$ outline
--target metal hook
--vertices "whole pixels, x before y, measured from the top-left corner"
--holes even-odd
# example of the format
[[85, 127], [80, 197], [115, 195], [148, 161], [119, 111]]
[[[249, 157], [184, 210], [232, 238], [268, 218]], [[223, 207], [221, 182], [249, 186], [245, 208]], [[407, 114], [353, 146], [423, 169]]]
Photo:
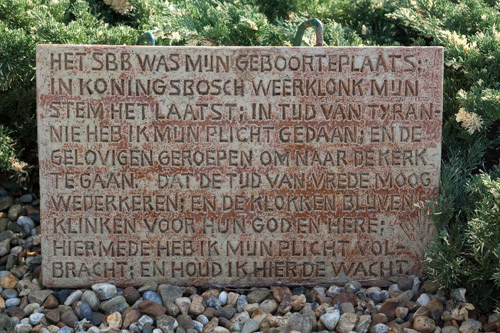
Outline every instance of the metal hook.
[[298, 28], [295, 38], [293, 42], [293, 46], [301, 46], [302, 42], [302, 40], [305, 30], [308, 28], [314, 27], [315, 28], [316, 38], [316, 46], [323, 46], [323, 25], [321, 21], [315, 18], [309, 20], [302, 23]]
[[155, 38], [153, 34], [153, 32], [149, 31], [141, 35], [138, 39], [136, 45], [147, 45], [154, 46], [155, 44]]

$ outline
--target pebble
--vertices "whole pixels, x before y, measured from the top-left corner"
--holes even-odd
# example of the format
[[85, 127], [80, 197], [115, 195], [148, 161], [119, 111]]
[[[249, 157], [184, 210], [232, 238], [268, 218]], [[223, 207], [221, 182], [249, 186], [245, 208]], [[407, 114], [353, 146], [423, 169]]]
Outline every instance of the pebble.
[[163, 303], [162, 299], [156, 292], [152, 291], [145, 291], [143, 295], [143, 299], [146, 300], [150, 300], [157, 303], [161, 305], [163, 305]]
[[347, 333], [351, 332], [357, 323], [358, 321], [358, 317], [353, 313], [343, 313], [340, 318], [338, 322], [336, 327], [336, 331], [339, 333]]
[[336, 309], [334, 309], [320, 316], [320, 320], [323, 325], [329, 330], [334, 330], [340, 318], [340, 312]]
[[222, 306], [225, 306], [227, 303], [228, 297], [228, 293], [226, 291], [222, 291], [219, 295], [219, 299], [221, 303]]
[[31, 325], [35, 326], [38, 325], [45, 316], [43, 313], [35, 312], [37, 313], [32, 313], [29, 317], [29, 321]]
[[467, 321], [462, 322], [461, 327], [460, 325], [459, 332], [462, 333], [476, 333], [482, 330], [482, 326], [481, 322], [472, 319], [468, 319]]
[[459, 333], [459, 329], [454, 326], [447, 326], [442, 328], [441, 333]]
[[100, 300], [107, 300], [112, 298], [117, 292], [116, 286], [113, 285], [108, 283], [98, 283], [100, 284], [96, 284], [92, 285], [92, 289], [97, 295]]
[[207, 325], [209, 321], [207, 317], [206, 316], [202, 314], [203, 315], [200, 315], [196, 317], [196, 321], [197, 321], [203, 325], [203, 326]]
[[19, 305], [21, 301], [19, 298], [15, 297], [16, 298], [13, 298], [5, 300], [5, 306], [8, 307], [15, 307]]
[[416, 303], [420, 305], [421, 306], [426, 306], [431, 300], [431, 298], [425, 293], [424, 293], [420, 295], [416, 301]]
[[380, 323], [372, 327], [373, 328], [369, 331], [372, 333], [388, 333], [388, 326], [384, 324]]
[[31, 229], [35, 228], [35, 224], [33, 220], [30, 218], [26, 216], [19, 216], [16, 221], [19, 226], [21, 226], [26, 233], [27, 234], [31, 234]]
[[425, 316], [418, 316], [413, 318], [413, 328], [418, 331], [422, 333], [430, 333], [434, 332], [435, 328], [436, 328], [434, 320]]
[[273, 299], [267, 299], [262, 302], [259, 307], [260, 307], [264, 312], [272, 314], [275, 313], [278, 308], [278, 303]]
[[64, 303], [64, 305], [70, 306], [75, 302], [80, 300], [83, 294], [81, 290], [76, 290], [70, 294], [66, 299]]
[[351, 281], [347, 283], [344, 288], [346, 293], [355, 293], [361, 289], [361, 283], [360, 283], [357, 281]]
[[[247, 300], [247, 296], [243, 295], [239, 295], [241, 296], [238, 296], [236, 304], [237, 308], [237, 312], [242, 312], [245, 305], [249, 304], [249, 301]], [[259, 303], [257, 302], [251, 302], [254, 303]]]
[[168, 284], [160, 284], [157, 289], [162, 299], [164, 304], [168, 302], [176, 303], [175, 302], [176, 299], [182, 297], [186, 287], [182, 287]]
[[100, 303], [100, 302], [96, 294], [92, 291], [90, 290], [86, 290], [82, 295], [81, 300], [87, 302], [90, 307], [93, 311], [97, 311], [99, 307]]
[[2, 296], [5, 300], [17, 297], [17, 291], [13, 289], [4, 289], [1, 294]]
[[101, 303], [101, 307], [105, 313], [122, 312], [127, 306], [126, 299], [122, 296], [117, 296], [109, 300], [105, 301]]
[[78, 301], [74, 309], [74, 310], [76, 314], [80, 320], [84, 319], [91, 320], [92, 316], [92, 309], [89, 304], [85, 301]]
[[140, 299], [141, 296], [139, 292], [136, 288], [132, 287], [128, 287], [124, 289], [123, 294], [128, 304], [132, 305], [133, 304], [139, 299]]
[[255, 332], [259, 330], [259, 323], [256, 321], [252, 319], [249, 319], [244, 322], [244, 323], [241, 330], [241, 333], [250, 333]]
[[465, 293], [466, 295], [466, 289], [464, 288], [456, 288], [458, 289], [453, 289], [451, 292], [451, 297], [456, 300], [460, 302], [466, 302]]
[[122, 325], [122, 317], [120, 313], [118, 312], [114, 312], [107, 317], [107, 322], [110, 328], [120, 328]]
[[79, 320], [77, 316], [74, 311], [70, 310], [69, 310], [62, 313], [60, 318], [62, 322], [68, 326], [73, 327]]
[[140, 327], [145, 327], [143, 326], [147, 323], [150, 323], [152, 325], [154, 322], [152, 318], [146, 315], [141, 316], [138, 321]]

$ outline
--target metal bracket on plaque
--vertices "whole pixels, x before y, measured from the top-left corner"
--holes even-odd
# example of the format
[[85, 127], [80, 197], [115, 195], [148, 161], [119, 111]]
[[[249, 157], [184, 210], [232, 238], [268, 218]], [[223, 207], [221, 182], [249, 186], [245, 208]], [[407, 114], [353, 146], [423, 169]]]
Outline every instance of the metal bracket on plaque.
[[154, 30], [156, 31], [148, 31], [141, 35], [138, 39], [136, 45], [144, 45], [155, 46], [155, 39], [154, 34], [160, 32], [159, 30]]
[[307, 28], [315, 28], [316, 38], [316, 46], [323, 46], [323, 25], [321, 21], [315, 18], [309, 20], [304, 22], [300, 25], [299, 26], [295, 37], [293, 42], [293, 46], [301, 46], [304, 33]]
[[[323, 46], [323, 23], [318, 19], [314, 18], [300, 24], [299, 26], [293, 42], [293, 46], [301, 46], [304, 33], [306, 29], [311, 28], [315, 28], [316, 40], [316, 46]], [[162, 32], [159, 30], [152, 31], [148, 31], [141, 35], [138, 39], [136, 45], [144, 45], [155, 46], [155, 35]]]

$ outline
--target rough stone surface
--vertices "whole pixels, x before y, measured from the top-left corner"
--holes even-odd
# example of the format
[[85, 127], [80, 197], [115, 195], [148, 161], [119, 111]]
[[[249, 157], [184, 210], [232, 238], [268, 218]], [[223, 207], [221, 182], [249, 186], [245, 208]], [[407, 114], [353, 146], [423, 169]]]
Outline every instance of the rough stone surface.
[[[385, 275], [390, 265], [394, 275], [421, 273], [421, 259], [431, 236], [434, 226], [413, 205], [438, 196], [441, 139], [443, 49], [439, 47], [325, 47], [321, 48], [233, 47], [175, 47], [38, 45], [37, 50], [37, 96], [40, 180], [40, 201], [44, 285], [51, 287], [87, 286], [104, 281], [99, 272], [108, 271], [107, 282], [117, 285], [141, 285], [149, 281], [186, 285], [274, 283], [278, 274], [282, 283], [323, 282], [345, 268], [359, 279]], [[114, 248], [113, 255], [81, 255], [80, 241], [86, 242], [85, 249]], [[9, 206], [8, 217], [12, 221], [26, 213], [22, 203]], [[347, 293], [357, 293], [361, 286], [354, 282], [345, 287]], [[102, 301], [115, 297], [112, 289], [106, 294], [94, 290]], [[149, 69], [147, 63], [152, 59], [165, 70]], [[335, 225], [317, 222], [329, 218], [339, 219]], [[28, 265], [39, 265], [40, 257], [27, 260]], [[29, 221], [16, 226], [22, 230], [31, 226]], [[78, 276], [66, 271], [71, 263]], [[175, 267], [170, 267], [170, 257], [176, 257]], [[336, 234], [334, 244], [325, 235]], [[225, 215], [228, 220], [206, 218]], [[272, 251], [272, 262], [263, 259]], [[369, 225], [371, 238], [364, 237]]]

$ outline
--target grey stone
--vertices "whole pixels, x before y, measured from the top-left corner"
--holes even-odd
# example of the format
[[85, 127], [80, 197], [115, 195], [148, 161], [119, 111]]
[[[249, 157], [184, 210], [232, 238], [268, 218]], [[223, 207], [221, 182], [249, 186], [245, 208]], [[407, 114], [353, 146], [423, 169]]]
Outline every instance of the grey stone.
[[26, 315], [30, 315], [36, 311], [37, 312], [41, 311], [40, 306], [38, 303], [31, 303], [27, 305], [23, 310], [26, 314]]
[[19, 216], [17, 219], [17, 224], [22, 227], [24, 231], [28, 234], [31, 234], [31, 229], [35, 228], [35, 224], [33, 220], [30, 218], [26, 216]]
[[61, 321], [70, 327], [75, 327], [75, 325], [78, 321], [78, 317], [77, 316], [73, 310], [69, 310], [64, 312], [61, 314]]
[[19, 196], [19, 201], [22, 203], [31, 203], [33, 199], [33, 195], [29, 193], [27, 194], [25, 194], [20, 197]]
[[19, 305], [21, 301], [19, 298], [15, 297], [16, 298], [12, 298], [5, 300], [5, 303], [6, 307], [15, 307]]
[[156, 292], [152, 291], [145, 291], [143, 295], [143, 299], [146, 300], [150, 300], [155, 302], [161, 305], [163, 305], [163, 303], [162, 299]]
[[412, 289], [414, 283], [414, 279], [413, 279], [408, 276], [409, 277], [403, 277], [399, 278], [397, 284], [400, 290], [404, 291]]
[[182, 314], [177, 317], [178, 325], [184, 329], [186, 330], [194, 327], [193, 321], [189, 315], [186, 315]]
[[97, 296], [93, 291], [89, 290], [86, 290], [82, 295], [81, 300], [87, 302], [90, 307], [93, 311], [97, 311], [99, 307], [100, 303], [100, 302]]
[[361, 289], [361, 284], [357, 281], [351, 281], [347, 283], [344, 288], [346, 293], [355, 293]]
[[98, 283], [100, 284], [96, 284], [92, 285], [92, 289], [96, 294], [101, 301], [110, 299], [114, 296], [116, 295], [117, 291], [116, 286], [113, 285], [108, 283]]
[[441, 329], [441, 333], [459, 333], [459, 329], [454, 326], [446, 326]]
[[15, 221], [20, 215], [24, 214], [25, 211], [23, 206], [20, 204], [13, 204], [9, 209], [8, 213], [8, 217], [11, 221]]
[[240, 295], [239, 297], [238, 295], [236, 306], [237, 304], [237, 312], [242, 312], [245, 305], [249, 304], [248, 300], [247, 302], [247, 297], [244, 295]]
[[340, 318], [340, 311], [336, 309], [334, 309], [329, 311], [322, 315], [321, 314], [320, 320], [323, 324], [328, 330], [334, 330]]
[[194, 320], [193, 323], [194, 329], [198, 332], [202, 332], [204, 326], [201, 322]]
[[371, 333], [388, 333], [388, 326], [382, 323], [379, 323], [371, 328]]
[[85, 301], [78, 301], [78, 302], [75, 307], [74, 310], [76, 314], [80, 320], [84, 319], [91, 320], [92, 318], [92, 309], [89, 304]]
[[47, 289], [43, 289], [41, 290], [35, 290], [29, 293], [28, 296], [28, 300], [30, 303], [34, 303], [43, 304], [43, 303], [49, 295], [55, 293], [51, 290]]
[[142, 327], [147, 323], [153, 324], [154, 322], [154, 320], [150, 317], [146, 315], [144, 315], [140, 317], [138, 321], [139, 326]]
[[185, 287], [183, 287], [167, 284], [162, 284], [158, 286], [158, 292], [160, 295], [165, 305], [168, 302], [174, 303], [177, 298], [182, 297], [183, 294], [185, 290]]
[[70, 306], [75, 302], [80, 300], [83, 294], [81, 290], [75, 290], [67, 297], [64, 303], [64, 305]]
[[101, 303], [101, 308], [105, 313], [110, 314], [114, 312], [123, 312], [123, 310], [127, 307], [127, 303], [124, 297], [122, 296], [117, 296], [109, 300], [105, 301]]
[[360, 316], [359, 320], [355, 328], [355, 331], [358, 333], [364, 333], [368, 332], [368, 329], [372, 321], [370, 315], [363, 315], [361, 316]]
[[2, 296], [5, 300], [17, 297], [18, 294], [16, 290], [12, 289], [4, 289], [1, 294]]
[[330, 286], [326, 292], [326, 295], [333, 298], [334, 297], [338, 294], [345, 292], [344, 288], [343, 288], [336, 286]]
[[0, 199], [0, 211], [3, 211], [7, 209], [14, 204], [14, 201], [12, 197], [8, 196], [1, 196]]
[[229, 306], [225, 306], [215, 312], [215, 316], [218, 317], [223, 317], [227, 319], [231, 319], [236, 313], [236, 309], [233, 307]]
[[453, 289], [451, 292], [451, 297], [456, 300], [460, 302], [466, 302], [465, 293], [466, 295], [466, 289], [464, 288], [456, 288], [458, 289]]
[[165, 309], [166, 307], [166, 312], [169, 316], [176, 317], [179, 313], [180, 312], [179, 307], [175, 304], [171, 302], [166, 302], [164, 305]]
[[416, 301], [416, 303], [420, 305], [421, 306], [426, 306], [431, 300], [431, 298], [425, 293], [424, 293], [420, 295]]
[[366, 291], [367, 296], [372, 299], [375, 303], [378, 303], [382, 301], [383, 299], [383, 295], [379, 287], [371, 287], [370, 289], [369, 287]]
[[34, 312], [36, 313], [32, 313], [29, 317], [30, 324], [34, 326], [38, 325], [44, 317], [45, 315], [42, 313]]
[[293, 313], [290, 317], [284, 329], [285, 332], [298, 331], [296, 332], [306, 333], [311, 332], [312, 328], [311, 318], [307, 315], [305, 314]]
[[226, 291], [222, 291], [221, 293], [220, 291], [219, 298], [220, 301], [222, 306], [225, 306], [227, 303], [228, 297], [228, 293]]
[[271, 294], [271, 290], [265, 289], [263, 290], [256, 290], [249, 293], [246, 297], [248, 303], [259, 303], [263, 301], [265, 299]]
[[32, 326], [29, 324], [20, 323], [15, 326], [15, 333], [30, 333], [32, 329]]
[[164, 333], [165, 332], [175, 332], [175, 329], [179, 326], [177, 321], [176, 319], [165, 314], [161, 315], [156, 318], [156, 325], [157, 327], [162, 329]]
[[[6, 239], [0, 240], [0, 257], [5, 255], [9, 253], [10, 251], [10, 243], [11, 241], [9, 237], [8, 239]], [[3, 231], [2, 234], [4, 233]], [[5, 232], [7, 232], [6, 230]]]
[[10, 221], [8, 218], [0, 218], [0, 232], [2, 232], [6, 230]]
[[482, 330], [482, 326], [481, 322], [471, 319], [466, 320], [468, 321], [463, 321], [459, 329], [459, 332], [462, 333], [476, 333]]
[[259, 330], [259, 324], [256, 320], [252, 319], [249, 319], [244, 322], [244, 323], [241, 330], [241, 333], [251, 333], [255, 332]]
[[71, 329], [69, 328], [71, 327], [66, 326], [64, 327], [63, 327], [56, 332], [59, 333], [72, 333]]
[[217, 310], [221, 308], [221, 302], [218, 297], [216, 297], [213, 295], [212, 295], [206, 299], [205, 300], [206, 305], [207, 307], [211, 307], [217, 309]]
[[200, 322], [203, 326], [207, 325], [209, 322], [208, 318], [204, 315], [203, 314], [196, 317], [196, 321]]

